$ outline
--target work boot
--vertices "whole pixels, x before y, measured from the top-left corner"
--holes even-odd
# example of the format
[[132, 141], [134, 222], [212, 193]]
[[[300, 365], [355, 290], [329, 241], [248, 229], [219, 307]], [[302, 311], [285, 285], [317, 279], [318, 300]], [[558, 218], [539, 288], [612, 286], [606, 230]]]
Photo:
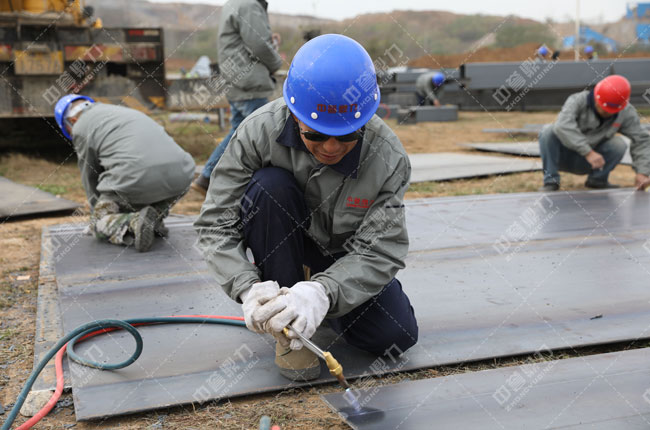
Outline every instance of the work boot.
[[607, 181], [599, 181], [593, 180], [588, 178], [585, 183], [585, 186], [589, 188], [596, 189], [612, 189], [621, 188], [619, 187], [621, 186], [610, 183]]
[[152, 206], [147, 206], [140, 210], [133, 226], [132, 227], [135, 238], [134, 243], [135, 248], [140, 252], [146, 252], [151, 248], [155, 236], [154, 234], [155, 226], [157, 221], [158, 213]]
[[162, 219], [157, 222], [154, 230], [156, 235], [160, 237], [167, 237], [169, 234], [169, 229], [164, 225], [164, 221]]
[[209, 178], [204, 177], [202, 174], [199, 174], [197, 178], [191, 183], [191, 188], [196, 191], [200, 193], [204, 196], [208, 193], [207, 192], [209, 185]]
[[559, 184], [555, 183], [548, 183], [550, 184], [545, 184], [541, 187], [539, 189], [540, 192], [551, 192], [558, 191], [560, 187]]
[[275, 362], [279, 369], [281, 375], [293, 381], [306, 381], [313, 380], [319, 377], [320, 373], [320, 364], [317, 356], [305, 347], [298, 350], [292, 350], [287, 346], [286, 348], [278, 342], [276, 344], [276, 355]]

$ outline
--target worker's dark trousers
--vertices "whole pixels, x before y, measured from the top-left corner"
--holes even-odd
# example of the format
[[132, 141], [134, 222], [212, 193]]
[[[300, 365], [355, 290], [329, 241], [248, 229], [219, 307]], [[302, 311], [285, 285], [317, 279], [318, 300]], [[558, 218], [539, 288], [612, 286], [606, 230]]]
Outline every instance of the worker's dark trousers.
[[547, 127], [539, 136], [540, 154], [542, 159], [545, 185], [554, 184], [560, 184], [560, 178], [559, 171], [564, 171], [576, 174], [589, 174], [588, 179], [593, 182], [606, 183], [610, 172], [619, 164], [627, 149], [626, 143], [618, 136], [600, 143], [593, 150], [600, 153], [605, 160], [605, 166], [600, 170], [593, 170], [585, 157], [574, 151], [566, 147], [553, 132], [551, 127]]
[[[262, 280], [275, 280], [282, 286], [290, 287], [304, 279], [303, 264], [311, 268], [312, 275], [323, 271], [346, 253], [333, 256], [324, 256], [313, 241], [305, 235], [310, 223], [309, 211], [304, 200], [303, 194], [290, 171], [275, 167], [269, 167], [256, 171], [242, 201], [241, 216], [246, 244], [252, 251], [256, 264], [262, 273]], [[329, 325], [349, 343], [361, 349], [380, 355], [396, 356], [405, 351], [417, 342], [418, 328], [413, 309], [398, 280], [394, 279], [383, 288], [381, 293], [339, 318], [327, 319]]]

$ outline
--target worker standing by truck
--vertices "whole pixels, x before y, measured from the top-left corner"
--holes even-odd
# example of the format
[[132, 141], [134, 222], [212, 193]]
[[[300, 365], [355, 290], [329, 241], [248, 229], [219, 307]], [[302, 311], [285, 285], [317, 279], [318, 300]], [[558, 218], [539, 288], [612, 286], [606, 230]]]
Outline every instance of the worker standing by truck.
[[97, 238], [118, 245], [134, 246], [137, 250], [143, 252], [149, 250], [156, 234], [163, 236], [168, 234], [163, 222], [170, 209], [188, 190], [194, 174], [195, 165], [191, 155], [181, 149], [158, 123], [139, 111], [125, 107], [99, 103], [86, 96], [78, 95], [65, 95], [55, 105], [55, 119], [65, 137], [72, 140], [77, 156], [83, 184], [91, 210], [91, 229]]
[[218, 37], [218, 52], [220, 72], [227, 83], [226, 94], [231, 109], [231, 129], [211, 155], [202, 172], [192, 184], [193, 189], [205, 195], [208, 188], [211, 172], [223, 154], [238, 125], [251, 113], [268, 102], [268, 98], [275, 90], [275, 80], [272, 75], [282, 66], [282, 60], [275, 48], [267, 14], [267, 2], [263, 0], [230, 0], [222, 6]]

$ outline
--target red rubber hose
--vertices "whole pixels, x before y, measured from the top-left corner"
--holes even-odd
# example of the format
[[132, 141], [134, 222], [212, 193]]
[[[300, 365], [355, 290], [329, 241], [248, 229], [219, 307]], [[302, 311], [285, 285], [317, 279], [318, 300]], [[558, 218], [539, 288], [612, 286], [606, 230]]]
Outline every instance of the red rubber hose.
[[[43, 408], [36, 414], [27, 421], [20, 425], [17, 430], [29, 430], [51, 411], [58, 401], [63, 392], [64, 386], [63, 359], [67, 346], [67, 343], [58, 351], [55, 358], [56, 387], [53, 394]], [[176, 315], [169, 317], [186, 318], [203, 318], [220, 319], [244, 321], [243, 317], [211, 315]], [[81, 341], [97, 335], [114, 331], [120, 328], [108, 328], [99, 330], [90, 333], [79, 339]], [[133, 326], [151, 325], [146, 323], [133, 324]]]

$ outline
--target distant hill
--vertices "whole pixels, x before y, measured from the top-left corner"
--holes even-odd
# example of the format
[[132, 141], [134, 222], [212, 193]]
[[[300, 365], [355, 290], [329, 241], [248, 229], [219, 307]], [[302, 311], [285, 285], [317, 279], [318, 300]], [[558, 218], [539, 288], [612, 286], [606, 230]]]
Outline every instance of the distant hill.
[[[544, 23], [522, 18], [484, 15], [463, 15], [439, 11], [394, 11], [390, 13], [363, 14], [343, 21], [328, 20], [309, 16], [296, 16], [273, 13], [269, 15], [272, 30], [282, 36], [281, 54], [289, 61], [304, 42], [303, 33], [308, 30], [318, 30], [322, 33], [334, 32], [348, 35], [363, 44], [375, 60], [390, 65], [402, 65], [418, 59], [446, 54], [458, 54], [446, 58], [445, 63], [463, 62], [466, 57], [471, 60], [475, 51], [480, 50], [481, 54], [475, 60], [489, 61], [491, 48], [499, 48], [497, 56], [507, 56], [507, 49], [522, 45], [521, 52], [531, 52], [530, 46], [543, 43], [559, 47], [562, 36], [571, 34], [571, 25]], [[173, 60], [169, 65], [190, 64], [201, 55], [208, 55], [213, 61], [217, 61], [216, 49], [217, 27], [222, 6], [202, 4], [174, 3], [154, 3], [143, 0], [86, 0], [86, 4], [95, 7], [95, 15], [100, 17], [106, 26], [142, 26], [163, 27], [165, 31], [165, 53]], [[611, 34], [627, 32], [620, 23], [604, 24]], [[436, 64], [435, 59], [428, 58], [429, 63]]]

